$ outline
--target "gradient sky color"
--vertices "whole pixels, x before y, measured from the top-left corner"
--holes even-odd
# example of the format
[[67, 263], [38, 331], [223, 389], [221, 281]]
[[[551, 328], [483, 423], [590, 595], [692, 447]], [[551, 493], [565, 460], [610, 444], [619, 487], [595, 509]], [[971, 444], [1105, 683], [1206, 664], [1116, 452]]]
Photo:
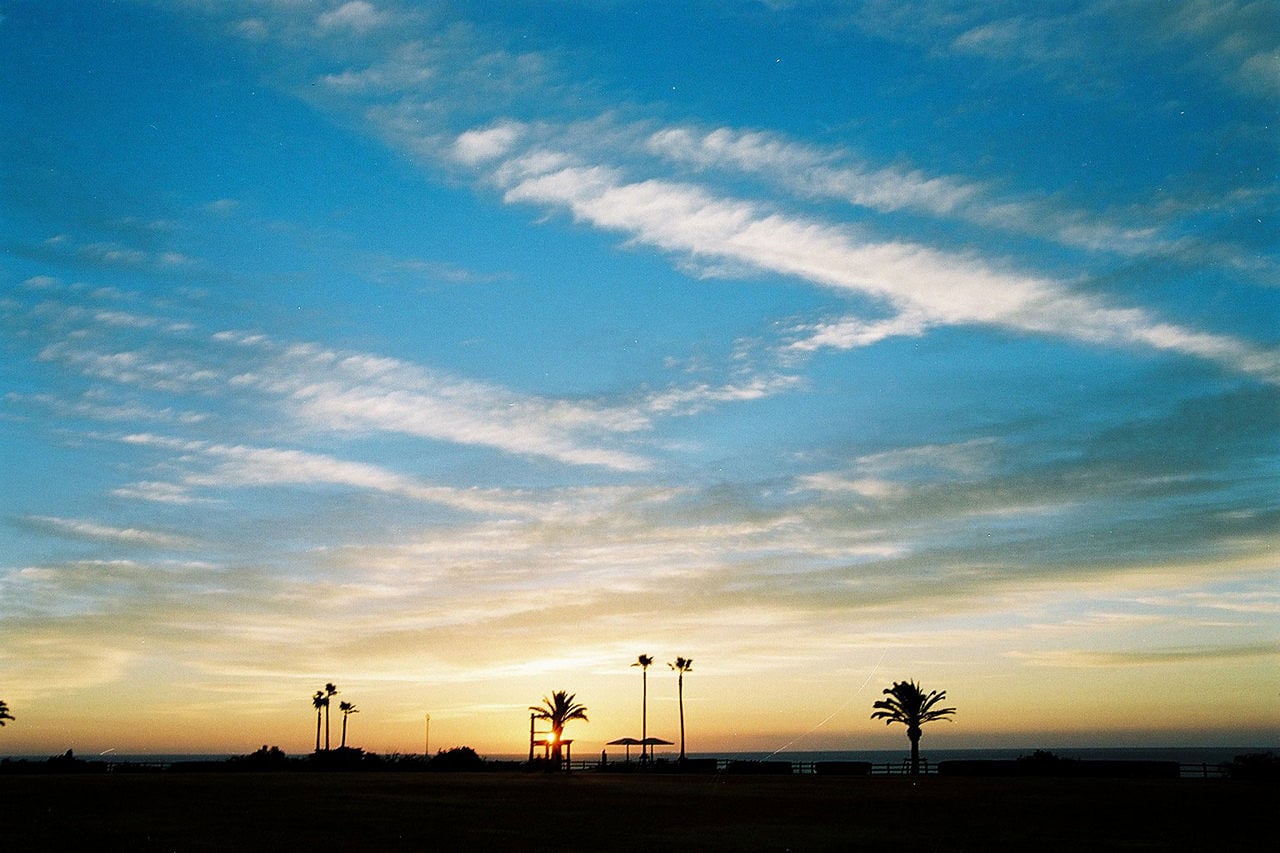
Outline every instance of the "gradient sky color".
[[752, 2], [274, 0], [0, 1], [0, 454], [0, 693], [17, 719], [0, 732], [0, 753], [311, 750], [314, 690], [332, 680], [359, 709], [350, 740], [372, 751], [421, 752], [429, 712], [432, 750], [465, 744], [491, 755], [525, 750], [529, 707], [555, 688], [576, 692], [592, 722], [569, 727], [579, 756], [640, 730], [640, 653], [650, 653], [648, 734], [678, 740], [674, 657], [694, 659], [684, 687], [690, 751], [906, 748], [903, 733], [868, 718], [882, 687], [908, 676], [946, 692], [958, 715], [927, 732], [923, 747], [1187, 744], [1280, 745], [1280, 254], [1278, 250], [1280, 25], [1273, 3], [1220, 0]]

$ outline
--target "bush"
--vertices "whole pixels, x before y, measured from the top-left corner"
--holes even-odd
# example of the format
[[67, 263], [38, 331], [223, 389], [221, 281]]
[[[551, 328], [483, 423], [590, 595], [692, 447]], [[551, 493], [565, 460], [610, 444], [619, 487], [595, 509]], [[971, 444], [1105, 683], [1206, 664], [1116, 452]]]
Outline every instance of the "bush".
[[1267, 752], [1237, 755], [1228, 763], [1222, 765], [1223, 769], [1227, 776], [1233, 779], [1258, 780], [1280, 780], [1280, 758], [1268, 750]]
[[289, 760], [285, 752], [277, 746], [268, 747], [265, 743], [260, 749], [251, 754], [236, 756], [228, 759], [227, 763], [239, 768], [259, 770], [274, 769], [286, 769], [289, 764]]
[[471, 747], [461, 746], [446, 750], [441, 750], [432, 758], [426, 768], [431, 771], [475, 771], [484, 769], [484, 761]]

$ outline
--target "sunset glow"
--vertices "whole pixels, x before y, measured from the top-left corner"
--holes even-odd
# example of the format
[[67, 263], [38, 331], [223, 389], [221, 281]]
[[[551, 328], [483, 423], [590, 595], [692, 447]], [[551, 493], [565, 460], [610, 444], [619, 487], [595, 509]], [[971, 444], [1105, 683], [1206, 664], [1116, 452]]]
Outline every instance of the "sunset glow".
[[646, 734], [680, 744], [676, 658], [698, 661], [682, 682], [688, 752], [905, 749], [902, 730], [869, 718], [885, 686], [906, 678], [945, 692], [956, 717], [928, 725], [920, 746], [1280, 745], [1280, 262], [1276, 241], [1280, 17], [1250, 2], [1068, 2], [1051, 14], [1023, 4], [793, 0], [688, 3], [274, 0], [0, 1], [0, 342], [0, 453], [0, 695], [15, 718], [0, 730], [0, 755], [251, 752], [268, 743], [298, 755], [315, 748], [315, 692], [332, 681], [331, 738], [336, 747], [349, 700], [348, 743], [370, 751], [413, 753], [452, 747], [520, 757], [528, 750], [529, 707], [557, 689], [574, 693], [590, 717], [565, 729], [578, 759], [642, 732], [640, 654], [649, 654]]

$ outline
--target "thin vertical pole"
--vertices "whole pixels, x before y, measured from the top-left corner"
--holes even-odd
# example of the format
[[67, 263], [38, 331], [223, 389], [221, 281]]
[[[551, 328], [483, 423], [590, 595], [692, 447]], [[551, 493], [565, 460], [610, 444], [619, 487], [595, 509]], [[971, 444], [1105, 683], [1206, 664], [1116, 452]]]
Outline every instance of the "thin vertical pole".
[[424, 757], [428, 758], [430, 757], [429, 748], [429, 737], [430, 715], [428, 712], [425, 716], [424, 750]]

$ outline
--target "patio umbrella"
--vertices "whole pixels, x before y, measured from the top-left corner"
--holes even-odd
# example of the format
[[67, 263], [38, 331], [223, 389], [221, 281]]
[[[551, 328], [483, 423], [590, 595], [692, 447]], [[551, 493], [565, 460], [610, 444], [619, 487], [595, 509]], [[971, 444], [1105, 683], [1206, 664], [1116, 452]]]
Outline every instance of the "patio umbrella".
[[[663, 739], [654, 737], [649, 737], [643, 739], [640, 743], [647, 746], [668, 745], [673, 745], [673, 742], [667, 741]], [[652, 755], [652, 749], [649, 750], [651, 757]]]
[[629, 737], [624, 737], [607, 743], [607, 745], [624, 745], [626, 748], [626, 759], [629, 763], [629, 750], [631, 745], [641, 745], [643, 742], [637, 739]]

